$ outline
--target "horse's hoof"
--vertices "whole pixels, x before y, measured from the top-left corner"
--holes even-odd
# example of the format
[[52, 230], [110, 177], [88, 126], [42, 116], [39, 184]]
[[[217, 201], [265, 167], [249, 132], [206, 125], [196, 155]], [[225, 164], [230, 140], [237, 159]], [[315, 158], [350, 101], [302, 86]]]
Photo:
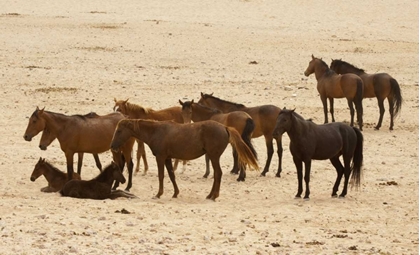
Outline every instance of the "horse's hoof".
[[346, 198], [344, 197], [346, 196], [341, 195], [337, 198], [342, 199]]
[[294, 199], [301, 199], [301, 196], [295, 196]]
[[334, 194], [330, 197], [335, 198], [337, 198], [338, 197], [336, 193], [334, 196]]
[[303, 200], [305, 201], [309, 201], [311, 199], [308, 197], [304, 197]]
[[282, 176], [280, 174], [276, 174], [276, 177], [280, 178]]
[[203, 178], [208, 178], [208, 175], [204, 175]]
[[260, 176], [265, 177], [266, 176], [266, 172], [262, 172], [260, 175]]
[[161, 198], [157, 196], [155, 196], [151, 198], [155, 200]]
[[246, 180], [243, 178], [237, 178], [237, 181], [240, 182], [242, 181], [243, 182]]

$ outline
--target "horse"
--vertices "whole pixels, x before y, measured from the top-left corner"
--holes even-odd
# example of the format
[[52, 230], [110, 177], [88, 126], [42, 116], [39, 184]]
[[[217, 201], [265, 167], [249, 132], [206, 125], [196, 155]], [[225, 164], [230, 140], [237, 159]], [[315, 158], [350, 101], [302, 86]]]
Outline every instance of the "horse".
[[282, 169], [282, 160], [283, 150], [281, 137], [273, 138], [272, 134], [274, 129], [277, 117], [281, 110], [279, 107], [272, 105], [263, 105], [252, 107], [247, 107], [243, 104], [239, 104], [223, 100], [212, 95], [214, 94], [207, 94], [201, 93], [201, 98], [197, 103], [211, 108], [215, 108], [222, 111], [224, 113], [228, 113], [234, 111], [243, 111], [249, 114], [255, 123], [255, 128], [251, 138], [256, 138], [264, 135], [267, 151], [267, 158], [264, 169], [260, 176], [265, 176], [268, 171], [274, 151], [272, 139], [276, 140], [279, 162], [276, 177], [280, 177]]
[[113, 199], [119, 197], [128, 197], [132, 198], [136, 196], [129, 193], [118, 191], [112, 191], [112, 184], [116, 181], [124, 184], [126, 180], [122, 174], [122, 172], [119, 167], [116, 163], [112, 162], [112, 163], [105, 167], [105, 169], [96, 177], [90, 180], [74, 180], [68, 181], [60, 191], [60, 195], [64, 196], [78, 198], [85, 198], [92, 199], [101, 200], [109, 198]]
[[354, 122], [354, 110], [353, 105], [354, 103], [357, 113], [357, 119], [360, 130], [363, 128], [363, 108], [362, 103], [364, 90], [363, 80], [358, 76], [351, 73], [340, 75], [331, 70], [325, 62], [319, 58], [315, 58], [312, 54], [312, 59], [304, 73], [305, 76], [308, 76], [314, 72], [317, 82], [317, 88], [323, 105], [324, 113], [324, 124], [328, 123], [328, 119], [327, 98], [330, 102], [330, 111], [332, 119], [332, 122], [335, 122], [334, 113], [334, 98], [346, 98], [350, 109], [350, 113], [351, 117], [350, 126], [353, 126]]
[[[312, 159], [319, 160], [326, 160], [328, 158], [337, 171], [337, 177], [332, 192], [332, 197], [337, 197], [337, 192], [344, 173], [344, 186], [340, 198], [346, 197], [349, 179], [351, 173], [351, 185], [360, 186], [360, 182], [363, 162], [363, 136], [360, 130], [340, 122], [318, 125], [309, 120], [305, 120], [293, 110], [283, 109], [279, 115], [276, 122], [276, 126], [272, 136], [280, 136], [286, 131], [290, 139], [290, 143], [289, 147], [297, 170], [298, 184], [298, 191], [295, 198], [300, 198], [303, 191], [302, 182], [302, 161], [305, 165], [305, 177], [306, 189], [304, 199], [309, 199], [310, 192], [309, 187], [311, 164]], [[342, 154], [344, 167], [339, 158]]]
[[[183, 123], [183, 120], [181, 112], [181, 107], [171, 107], [160, 110], [154, 110], [150, 108], [145, 108], [139, 105], [128, 102], [129, 99], [125, 100], [118, 100], [114, 98], [115, 105], [113, 106], [114, 111], [118, 111], [128, 116], [132, 119], [147, 119], [161, 121], [169, 120], [173, 120], [179, 123]], [[147, 161], [145, 156], [144, 145], [142, 142], [137, 140], [138, 146], [138, 152], [142, 149], [143, 159], [145, 166], [144, 174], [146, 174], [148, 169]], [[136, 172], [140, 171], [139, 170], [139, 163], [140, 159], [138, 153], [137, 157], [137, 161]], [[175, 159], [174, 166], [174, 170], [176, 170], [179, 162]], [[187, 161], [183, 161], [183, 170], [185, 171]]]
[[[236, 111], [224, 114], [220, 110], [209, 108], [194, 102], [194, 100], [182, 102], [180, 99], [179, 102], [182, 107], [182, 115], [185, 123], [190, 123], [192, 119], [192, 121], [197, 122], [207, 120], [213, 120], [218, 122], [226, 126], [232, 127], [236, 129], [241, 135], [242, 139], [248, 146], [251, 150], [255, 157], [257, 159], [257, 154], [251, 142], [252, 133], [255, 128], [255, 124], [250, 115], [242, 111]], [[239, 170], [238, 165], [237, 158], [237, 154], [235, 150], [233, 150], [234, 165], [231, 173], [237, 174]], [[210, 172], [209, 167], [209, 160], [206, 155], [206, 172], [203, 178], [207, 178]], [[245, 173], [244, 169], [240, 169], [240, 174], [237, 181], [245, 181]]]
[[[73, 170], [73, 155], [79, 152], [97, 154], [104, 152], [110, 149], [110, 145], [115, 128], [120, 120], [126, 117], [120, 113], [113, 113], [106, 115], [93, 118], [88, 118], [81, 115], [74, 115], [70, 116], [55, 112], [46, 111], [37, 107], [29, 119], [27, 128], [23, 137], [27, 141], [29, 141], [40, 132], [46, 129], [59, 139], [60, 146], [66, 157], [68, 180], [72, 180]], [[121, 151], [116, 152], [112, 152], [114, 161], [116, 161], [122, 171], [126, 160], [129, 174], [129, 179], [126, 189], [128, 192], [132, 185], [132, 176], [133, 164], [131, 158], [131, 153], [134, 142], [133, 138], [121, 147]], [[118, 188], [118, 182], [115, 182], [114, 189]]]
[[[44, 176], [48, 183], [48, 186], [41, 188], [41, 192], [56, 192], [62, 189], [62, 188], [67, 181], [67, 174], [61, 171], [40, 157], [38, 161], [35, 166], [30, 178], [33, 183], [39, 176], [44, 175]], [[78, 180], [82, 179], [78, 173], [74, 173], [72, 178]]]
[[382, 73], [368, 74], [362, 69], [358, 68], [351, 64], [346, 62], [340, 59], [332, 60], [330, 68], [339, 74], [343, 74], [352, 73], [360, 76], [363, 81], [364, 85], [364, 91], [363, 98], [371, 98], [376, 97], [378, 102], [379, 110], [379, 119], [377, 124], [374, 130], [379, 130], [382, 124], [383, 116], [385, 112], [384, 103], [385, 98], [387, 98], [389, 105], [390, 121], [390, 125], [389, 130], [393, 130], [394, 123], [394, 119], [400, 112], [403, 101], [400, 87], [398, 83], [393, 77], [386, 73]]
[[214, 179], [212, 188], [207, 198], [215, 200], [219, 195], [222, 173], [220, 165], [220, 158], [229, 143], [235, 148], [238, 154], [238, 160], [240, 167], [248, 166], [258, 169], [258, 164], [256, 159], [250, 149], [242, 139], [239, 133], [233, 128], [225, 126], [215, 121], [211, 120], [187, 124], [182, 124], [171, 121], [162, 121], [125, 119], [119, 122], [115, 131], [111, 144], [111, 149], [117, 151], [126, 140], [133, 136], [147, 144], [155, 156], [158, 168], [159, 190], [155, 197], [159, 199], [163, 192], [164, 167], [166, 167], [169, 176], [174, 188], [173, 199], [178, 196], [179, 190], [176, 182], [171, 160], [173, 158], [184, 160], [191, 160], [207, 154], [212, 164], [214, 171]]

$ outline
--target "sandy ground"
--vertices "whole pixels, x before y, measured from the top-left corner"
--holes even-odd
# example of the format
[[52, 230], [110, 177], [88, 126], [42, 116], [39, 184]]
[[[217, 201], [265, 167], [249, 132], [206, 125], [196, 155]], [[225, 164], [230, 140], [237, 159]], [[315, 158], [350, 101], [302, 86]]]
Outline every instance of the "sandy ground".
[[[344, 1], [243, 1], [237, 0], [201, 1], [14, 1], [4, 0], [0, 3], [1, 121], [0, 206], [0, 254], [311, 254], [418, 254], [418, 122], [418, 81], [419, 73], [418, 44], [418, 1], [354, 1], [350, 4]], [[203, 157], [189, 162], [184, 173], [176, 172], [180, 193], [177, 199], [171, 199], [173, 189], [166, 175], [165, 192], [160, 200], [152, 199], [158, 188], [156, 164], [148, 147], [147, 153], [150, 169], [146, 176], [140, 174], [134, 177], [132, 192], [140, 198], [133, 200], [122, 199], [100, 201], [71, 199], [39, 192], [47, 184], [43, 177], [32, 183], [29, 178], [38, 157], [43, 157], [61, 169], [65, 170], [65, 158], [56, 140], [46, 152], [38, 149], [39, 135], [29, 143], [22, 138], [30, 116], [37, 106], [70, 115], [94, 112], [105, 114], [112, 111], [114, 97], [156, 109], [177, 105], [179, 100], [199, 99], [200, 92], [211, 93], [220, 98], [250, 106], [269, 104], [291, 108], [317, 123], [323, 122], [322, 106], [316, 90], [316, 77], [303, 75], [312, 54], [323, 58], [329, 65], [331, 58], [341, 58], [370, 72], [387, 72], [399, 81], [405, 102], [393, 132], [389, 132], [389, 113], [385, 114], [383, 128], [379, 131], [372, 130], [379, 116], [376, 99], [364, 99], [365, 138], [363, 179], [360, 191], [350, 190], [346, 199], [332, 199], [330, 195], [336, 172], [328, 161], [314, 161], [312, 165], [311, 186], [311, 199], [307, 201], [293, 199], [297, 189], [296, 172], [288, 149], [289, 137], [284, 136], [283, 176], [275, 178], [278, 160], [275, 155], [267, 177], [259, 177], [260, 171], [249, 172], [246, 182], [239, 184], [229, 172], [232, 165], [230, 147], [224, 153], [221, 162], [224, 171], [220, 197], [215, 202], [204, 199], [211, 189], [212, 179], [202, 179], [205, 168]], [[92, 178], [98, 173], [91, 155], [85, 155], [82, 179]], [[345, 100], [336, 100], [336, 121], [349, 121], [349, 114]], [[252, 140], [258, 152], [261, 171], [267, 156], [263, 137]], [[104, 165], [111, 161], [110, 152], [99, 155]], [[125, 208], [130, 214], [117, 213]]]

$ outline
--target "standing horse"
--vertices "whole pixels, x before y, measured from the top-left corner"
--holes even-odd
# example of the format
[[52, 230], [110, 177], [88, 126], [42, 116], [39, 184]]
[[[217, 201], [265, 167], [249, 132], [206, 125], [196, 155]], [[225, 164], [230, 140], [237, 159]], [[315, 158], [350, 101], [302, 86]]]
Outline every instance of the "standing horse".
[[[123, 114], [119, 113], [113, 113], [106, 115], [93, 118], [89, 118], [79, 115], [68, 116], [63, 114], [46, 111], [37, 107], [29, 119], [28, 125], [24, 135], [24, 140], [29, 141], [40, 132], [46, 129], [59, 139], [60, 146], [66, 157], [68, 180], [72, 180], [73, 170], [73, 154], [81, 152], [85, 153], [98, 154], [104, 152], [110, 149], [110, 145], [115, 128], [120, 120], [125, 118]], [[121, 152], [126, 162], [129, 174], [129, 180], [126, 188], [127, 192], [132, 186], [132, 176], [133, 164], [131, 158], [132, 145], [135, 143], [133, 138], [121, 147], [121, 151], [116, 152], [112, 152], [114, 160], [119, 166], [122, 171], [124, 164]], [[118, 183], [115, 184], [114, 189], [118, 188]]]
[[[263, 171], [260, 175], [265, 176], [268, 171], [274, 151], [273, 144], [273, 138], [272, 134], [274, 129], [277, 117], [281, 110], [279, 107], [272, 105], [264, 105], [253, 107], [247, 107], [242, 104], [232, 103], [213, 96], [212, 94], [205, 94], [201, 93], [201, 98], [197, 103], [212, 108], [220, 109], [224, 113], [228, 113], [234, 111], [243, 111], [249, 114], [255, 123], [255, 128], [252, 134], [252, 138], [264, 136], [267, 150], [267, 160]], [[279, 160], [278, 169], [276, 175], [279, 178], [282, 170], [282, 157], [283, 151], [281, 137], [282, 136], [274, 138], [277, 144], [277, 152]]]
[[95, 199], [99, 200], [111, 198], [113, 199], [119, 197], [127, 197], [132, 198], [136, 196], [125, 192], [121, 192], [121, 190], [114, 191], [110, 190], [114, 181], [124, 183], [126, 181], [120, 169], [116, 163], [112, 162], [110, 165], [106, 166], [104, 170], [96, 177], [91, 180], [72, 180], [66, 183], [60, 191], [60, 195], [77, 198], [82, 198]]
[[364, 87], [362, 79], [358, 76], [354, 74], [348, 74], [340, 75], [331, 70], [325, 62], [319, 58], [315, 58], [312, 54], [312, 59], [303, 75], [308, 76], [314, 72], [317, 82], [317, 88], [323, 105], [324, 113], [324, 124], [328, 123], [328, 119], [327, 98], [330, 102], [330, 111], [332, 119], [332, 122], [335, 122], [334, 113], [334, 98], [346, 98], [350, 109], [350, 113], [351, 117], [350, 126], [353, 126], [354, 122], [354, 111], [353, 104], [355, 105], [357, 113], [357, 118], [360, 130], [362, 130], [363, 124], [363, 108], [362, 104]]
[[393, 77], [386, 73], [382, 73], [368, 74], [362, 69], [356, 67], [344, 61], [336, 59], [331, 61], [330, 68], [339, 74], [343, 74], [352, 73], [360, 76], [363, 81], [364, 85], [364, 91], [363, 98], [371, 98], [376, 97], [378, 102], [379, 110], [379, 119], [375, 129], [379, 130], [382, 124], [383, 116], [385, 112], [384, 103], [385, 98], [387, 98], [389, 105], [390, 121], [390, 125], [389, 129], [393, 130], [394, 123], [394, 119], [400, 112], [403, 100], [401, 94], [400, 87], [398, 83]]
[[[57, 168], [47, 162], [41, 157], [35, 166], [30, 178], [33, 183], [39, 176], [44, 175], [44, 176], [48, 183], [48, 186], [41, 188], [41, 192], [56, 192], [62, 189], [62, 188], [67, 181], [67, 174], [61, 171]], [[80, 175], [76, 173], [73, 173], [73, 179], [80, 180]]]
[[258, 169], [258, 163], [250, 149], [242, 140], [239, 133], [234, 129], [211, 120], [188, 124], [181, 124], [171, 121], [134, 120], [126, 119], [119, 122], [114, 134], [111, 145], [111, 150], [118, 150], [121, 145], [128, 139], [133, 136], [147, 144], [150, 148], [156, 158], [158, 168], [159, 184], [159, 190], [156, 196], [158, 199], [163, 193], [163, 187], [164, 171], [165, 165], [174, 189], [173, 199], [180, 193], [176, 182], [171, 160], [173, 158], [184, 160], [191, 160], [207, 154], [212, 164], [214, 171], [214, 182], [210, 193], [206, 198], [215, 200], [219, 195], [222, 173], [220, 165], [220, 158], [229, 143], [235, 148], [238, 154], [238, 159], [240, 167], [248, 165], [254, 168]]
[[[304, 198], [309, 199], [310, 192], [309, 187], [311, 164], [312, 159], [319, 160], [324, 160], [329, 159], [337, 172], [337, 177], [332, 192], [332, 196], [336, 198], [339, 185], [344, 173], [344, 186], [340, 197], [345, 197], [347, 193], [348, 182], [351, 174], [352, 185], [360, 186], [361, 171], [363, 162], [363, 135], [358, 129], [339, 122], [320, 125], [315, 124], [310, 120], [305, 120], [293, 110], [284, 110], [279, 114], [273, 136], [280, 136], [286, 131], [290, 139], [290, 151], [297, 170], [298, 184], [298, 191], [295, 198], [300, 198], [303, 191], [302, 180], [302, 162], [305, 162], [305, 178], [306, 189]], [[341, 164], [339, 157], [343, 155], [344, 166]]]
[[[190, 123], [191, 121], [198, 122], [206, 120], [213, 120], [218, 122], [226, 126], [232, 127], [236, 129], [240, 133], [243, 140], [248, 146], [251, 150], [255, 157], [257, 158], [257, 154], [251, 142], [252, 133], [255, 128], [255, 124], [250, 115], [242, 111], [236, 111], [224, 114], [220, 110], [209, 108], [194, 102], [194, 100], [190, 101], [182, 102], [180, 99], [179, 101], [182, 107], [182, 115], [185, 123]], [[231, 173], [237, 174], [239, 170], [237, 159], [237, 154], [235, 150], [231, 150], [233, 151], [234, 164]], [[245, 170], [240, 168], [240, 174], [237, 181], [245, 181]], [[206, 172], [203, 178], [207, 178], [209, 174], [209, 160], [206, 155]]]
[[[114, 100], [115, 104], [113, 109], [122, 113], [132, 119], [146, 119], [155, 120], [159, 121], [172, 120], [178, 123], [183, 123], [183, 120], [181, 112], [181, 107], [173, 107], [167, 108], [160, 110], [154, 110], [150, 108], [145, 108], [139, 105], [127, 102], [129, 100], [117, 100], [115, 97]], [[147, 161], [145, 156], [144, 145], [141, 141], [137, 141], [139, 147], [138, 152], [142, 149], [139, 148], [142, 147], [143, 158], [145, 166], [144, 175], [148, 169]], [[137, 161], [136, 172], [140, 171], [139, 170], [139, 162], [140, 158], [138, 153], [137, 157]], [[174, 168], [176, 171], [178, 164], [178, 160], [175, 160]], [[186, 166], [187, 161], [183, 161], [183, 165], [184, 171]]]

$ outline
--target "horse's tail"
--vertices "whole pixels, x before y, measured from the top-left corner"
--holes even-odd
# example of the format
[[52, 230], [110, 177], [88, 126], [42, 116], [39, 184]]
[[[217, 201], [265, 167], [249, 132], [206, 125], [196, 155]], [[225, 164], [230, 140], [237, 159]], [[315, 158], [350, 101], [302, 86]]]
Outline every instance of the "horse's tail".
[[252, 144], [251, 140], [252, 134], [255, 128], [255, 123], [252, 118], [248, 118], [246, 121], [245, 127], [241, 135], [242, 139], [247, 145], [253, 154], [256, 159], [257, 159], [257, 153], [255, 149]]
[[358, 102], [362, 102], [363, 98], [364, 88], [363, 80], [361, 78], [357, 80], [357, 84], [356, 97], [356, 101]]
[[226, 127], [226, 129], [229, 135], [229, 142], [235, 149], [238, 155], [238, 164], [240, 168], [244, 167], [247, 165], [256, 170], [259, 170], [259, 166], [256, 158], [251, 150], [248, 146], [242, 139], [240, 135], [237, 130], [231, 127]]
[[394, 117], [398, 115], [401, 109], [402, 104], [403, 100], [402, 98], [401, 91], [400, 87], [397, 81], [393, 78], [390, 79], [391, 87], [391, 94], [393, 98], [393, 115]]
[[352, 171], [351, 182], [354, 187], [355, 184], [357, 188], [360, 187], [361, 173], [363, 162], [363, 141], [364, 139], [362, 134], [360, 130], [354, 127], [355, 128], [353, 128], [357, 136], [357, 139], [356, 146], [352, 162], [352, 166], [351, 167]]

